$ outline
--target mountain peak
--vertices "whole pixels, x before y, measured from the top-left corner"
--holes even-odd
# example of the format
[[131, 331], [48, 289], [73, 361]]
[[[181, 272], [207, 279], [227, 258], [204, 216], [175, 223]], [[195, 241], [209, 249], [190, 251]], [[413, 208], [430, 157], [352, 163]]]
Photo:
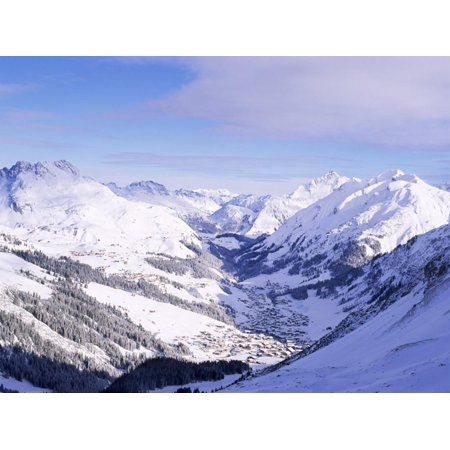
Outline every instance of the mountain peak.
[[63, 160], [50, 162], [48, 161], [33, 163], [26, 161], [18, 161], [10, 168], [4, 168], [1, 173], [11, 178], [15, 178], [21, 174], [32, 174], [38, 177], [49, 175], [57, 176], [59, 172], [64, 172], [73, 176], [79, 176], [80, 174], [77, 168], [67, 161]]
[[323, 177], [324, 178], [337, 178], [341, 176], [336, 172], [337, 171], [332, 170], [328, 171]]
[[339, 175], [335, 170], [331, 170], [326, 173], [320, 177], [313, 179], [309, 182], [305, 184], [300, 185], [296, 190], [289, 195], [289, 198], [296, 198], [298, 199], [302, 198], [309, 199], [313, 195], [317, 193], [318, 195], [317, 199], [329, 194], [335, 189], [339, 188], [343, 184], [351, 180], [349, 178]]
[[405, 176], [405, 172], [402, 171], [398, 169], [391, 169], [393, 170], [389, 170], [382, 173], [376, 177], [376, 181], [386, 181], [390, 180], [394, 181], [401, 177]]
[[76, 176], [79, 176], [80, 174], [79, 170], [72, 164], [66, 160], [59, 160], [52, 163], [50, 163], [50, 164], [62, 171], [69, 173]]
[[170, 194], [167, 189], [164, 185], [150, 180], [143, 180], [145, 181], [134, 182], [128, 185], [127, 188], [132, 191], [135, 190], [145, 191], [152, 194], [166, 195]]
[[331, 170], [321, 176], [311, 180], [308, 184], [308, 188], [311, 189], [317, 188], [318, 186], [325, 185], [336, 185], [336, 187], [350, 180], [349, 178], [339, 175], [336, 171]]
[[335, 180], [341, 178], [341, 177], [336, 171], [332, 170], [330, 170], [323, 175], [313, 179], [310, 182], [310, 184], [317, 184], [331, 180]]

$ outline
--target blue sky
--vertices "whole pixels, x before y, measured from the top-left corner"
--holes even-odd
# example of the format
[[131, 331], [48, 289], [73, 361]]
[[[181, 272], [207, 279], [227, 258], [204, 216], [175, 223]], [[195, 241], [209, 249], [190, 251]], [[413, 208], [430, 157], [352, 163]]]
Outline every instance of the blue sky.
[[143, 179], [152, 179], [172, 187], [224, 187], [241, 192], [287, 193], [307, 179], [321, 175], [331, 169], [348, 176], [369, 177], [393, 168], [415, 173], [431, 183], [449, 182], [450, 153], [450, 58], [156, 58], [65, 58], [61, 57], [23, 58], [0, 57], [0, 166], [9, 166], [18, 160], [32, 161], [66, 159], [78, 166], [83, 173], [103, 181], [115, 181], [120, 184]]

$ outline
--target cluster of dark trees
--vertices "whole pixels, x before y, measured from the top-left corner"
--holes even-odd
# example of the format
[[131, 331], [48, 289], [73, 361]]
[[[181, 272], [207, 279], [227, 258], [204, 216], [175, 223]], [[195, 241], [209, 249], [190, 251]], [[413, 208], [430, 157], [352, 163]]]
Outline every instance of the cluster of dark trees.
[[18, 347], [6, 348], [0, 347], [0, 368], [1, 372], [20, 381], [24, 380], [28, 381], [35, 386], [48, 389], [54, 392], [66, 393], [79, 392], [88, 392], [93, 393], [98, 392], [105, 388], [111, 381], [112, 377], [100, 372], [94, 372], [87, 369], [83, 370], [78, 368], [76, 365], [33, 353], [27, 353]]
[[160, 255], [160, 257], [147, 257], [145, 261], [154, 267], [163, 271], [181, 276], [188, 272], [195, 278], [205, 278], [220, 281], [221, 277], [212, 269], [220, 269], [222, 262], [215, 256], [210, 253], [200, 250], [196, 247], [195, 247], [186, 243], [183, 243], [196, 254], [196, 257], [183, 259], [184, 258], [170, 257], [170, 258], [165, 255]]
[[305, 276], [312, 276], [311, 270], [323, 262], [327, 258], [327, 254], [317, 254], [309, 259], [304, 260], [299, 256], [295, 264], [290, 267], [289, 271], [288, 271], [290, 275], [296, 275], [301, 274]]
[[231, 324], [232, 320], [225, 310], [214, 302], [209, 303], [199, 302], [190, 302], [168, 293], [162, 291], [160, 287], [155, 284], [142, 279], [134, 281], [118, 275], [107, 275], [102, 269], [94, 268], [86, 264], [81, 263], [68, 257], [64, 257], [56, 258], [50, 257], [39, 251], [17, 250], [13, 250], [13, 253], [26, 261], [38, 266], [45, 270], [50, 274], [58, 275], [67, 280], [74, 280], [84, 284], [93, 282], [114, 288], [136, 293], [160, 302], [172, 304], [183, 309], [189, 310], [209, 317], [222, 322]]
[[[2, 239], [4, 241], [17, 246], [22, 244], [22, 241], [21, 241], [17, 238], [8, 234], [2, 233], [0, 233], [0, 239]], [[3, 249], [2, 251], [4, 251]]]
[[194, 389], [194, 391], [189, 387], [181, 387], [174, 392], [179, 393], [200, 393], [200, 390], [198, 388]]
[[0, 356], [0, 371], [3, 375], [12, 377], [20, 381], [25, 379], [36, 386], [49, 389], [58, 392], [98, 392], [110, 383], [115, 374], [80, 353], [70, 352], [44, 338], [35, 330], [34, 326], [27, 323], [15, 315], [0, 311]]
[[172, 358], [158, 358], [154, 359], [149, 359], [128, 373], [115, 380], [105, 391], [111, 393], [140, 393], [162, 388], [166, 386], [179, 385], [181, 386], [192, 382], [209, 381], [215, 381], [223, 379], [225, 375], [236, 374], [243, 374], [249, 372], [250, 368], [248, 364], [241, 361], [210, 361], [198, 363], [180, 360]]
[[180, 276], [190, 272], [194, 278], [203, 278], [219, 280], [219, 276], [213, 272], [210, 268], [205, 265], [197, 258], [184, 259], [180, 258], [169, 258], [165, 259], [161, 258], [149, 257], [145, 261], [156, 268], [165, 272], [172, 273]]
[[424, 273], [425, 277], [428, 281], [442, 276], [448, 272], [450, 266], [448, 261], [444, 261], [443, 255], [440, 255], [436, 260], [432, 260], [427, 263], [424, 268]]

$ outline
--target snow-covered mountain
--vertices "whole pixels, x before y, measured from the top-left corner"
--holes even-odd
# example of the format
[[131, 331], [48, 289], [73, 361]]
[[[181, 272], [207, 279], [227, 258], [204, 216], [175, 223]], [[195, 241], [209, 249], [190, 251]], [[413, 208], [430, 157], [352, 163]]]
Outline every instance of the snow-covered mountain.
[[182, 199], [204, 213], [211, 214], [218, 210], [222, 206], [237, 196], [238, 194], [232, 192], [226, 189], [196, 189], [192, 190], [182, 189], [178, 189], [174, 191], [175, 196]]
[[246, 392], [448, 392], [450, 371], [450, 317], [449, 313], [450, 287], [450, 226], [446, 225], [409, 241], [392, 252], [374, 260], [351, 282], [337, 289], [332, 298], [345, 312], [340, 321], [330, 331], [307, 350], [273, 368], [268, 369], [260, 376], [255, 376], [230, 387], [229, 391]]
[[58, 253], [70, 251], [86, 254], [112, 252], [116, 253], [118, 258], [125, 258], [126, 254], [138, 250], [142, 253], [159, 253], [183, 258], [195, 255], [190, 247], [201, 248], [201, 244], [195, 232], [168, 208], [129, 202], [113, 194], [110, 189], [91, 179], [81, 176], [77, 169], [65, 161], [32, 164], [21, 161], [9, 169], [1, 169], [0, 174], [0, 230], [26, 240], [50, 252], [54, 250]]
[[[324, 269], [321, 276], [327, 276], [332, 269], [331, 262], [340, 261], [352, 267], [357, 267], [378, 254], [389, 252], [413, 237], [448, 223], [450, 215], [450, 193], [427, 184], [416, 176], [397, 171], [387, 172], [367, 181], [353, 180], [343, 184], [329, 195], [300, 211], [274, 233], [242, 255], [238, 261], [247, 261], [246, 267], [253, 266], [258, 273], [283, 267], [289, 268], [291, 273], [298, 273], [302, 268]], [[308, 277], [314, 276], [308, 271]]]
[[225, 189], [210, 190], [206, 189], [190, 190], [184, 189], [168, 190], [164, 185], [151, 181], [136, 182], [120, 188], [116, 183], [110, 183], [106, 185], [117, 195], [129, 200], [143, 202], [154, 205], [164, 206], [170, 208], [181, 218], [200, 231], [207, 231], [214, 230], [214, 225], [208, 219], [208, 217], [237, 195]]
[[241, 294], [240, 298], [225, 298], [230, 307], [238, 311], [236, 320], [243, 327], [266, 333], [270, 332], [285, 339], [292, 339], [300, 343], [310, 343], [320, 338], [345, 317], [345, 309], [335, 302], [336, 290], [350, 285], [352, 281], [373, 258], [391, 251], [415, 237], [449, 223], [450, 211], [450, 194], [427, 184], [415, 176], [393, 171], [367, 181], [353, 181], [346, 183], [328, 196], [299, 212], [271, 235], [231, 254], [235, 269], [240, 279]]
[[333, 170], [321, 177], [317, 178], [306, 184], [300, 186], [291, 194], [284, 196], [267, 196], [241, 195], [234, 198], [213, 214], [210, 218], [217, 226], [222, 233], [234, 233], [243, 234], [249, 237], [255, 237], [266, 234], [271, 234], [298, 211], [325, 197], [351, 179], [339, 175]]
[[[61, 161], [31, 164], [23, 161], [0, 171], [0, 385], [45, 390], [65, 389], [68, 383], [83, 390], [98, 389], [147, 357], [172, 356], [201, 361], [209, 359], [239, 359], [259, 366], [276, 363], [303, 349], [278, 370], [237, 384], [235, 389], [256, 390], [386, 390], [369, 373], [392, 380], [393, 389], [407, 390], [406, 385], [394, 381], [401, 371], [409, 370], [407, 357], [394, 368], [389, 356], [398, 351], [412, 358], [415, 372], [427, 366], [426, 351], [445, 365], [446, 357], [441, 349], [447, 346], [446, 300], [448, 291], [450, 192], [432, 187], [414, 175], [392, 170], [370, 180], [350, 179], [331, 172], [284, 197], [237, 195], [221, 190], [169, 190], [154, 181], [138, 182], [122, 188], [112, 184], [107, 186], [82, 176], [69, 162]], [[54, 385], [40, 378], [41, 372], [60, 374]], [[359, 377], [364, 383], [354, 388], [342, 380], [347, 372], [353, 381]], [[362, 354], [357, 341], [364, 342], [368, 357]], [[382, 374], [385, 367], [394, 375], [390, 378]], [[329, 385], [320, 381], [325, 376], [332, 377]], [[426, 383], [410, 385], [418, 391]], [[333, 371], [341, 357], [342, 369]], [[280, 373], [279, 387], [273, 387]], [[425, 318], [430, 325], [420, 325]]]
[[[102, 271], [66, 258], [50, 258], [12, 236], [2, 235], [0, 253], [0, 384], [7, 388], [28, 391], [47, 389], [61, 391], [97, 391], [105, 387], [120, 374], [146, 358], [168, 356], [200, 361], [212, 359], [238, 359], [266, 363], [279, 361], [293, 352], [286, 345], [270, 337], [246, 333], [237, 329], [226, 315], [208, 297], [212, 292], [207, 279], [197, 279], [198, 291], [189, 293], [182, 290], [182, 285], [160, 277], [140, 277], [136, 279], [116, 274], [109, 275]], [[184, 276], [184, 284], [189, 285], [190, 276]]]
[[171, 191], [161, 184], [151, 181], [143, 181], [130, 184], [124, 187], [120, 187], [113, 183], [106, 184], [115, 194], [130, 200], [168, 207], [172, 209], [184, 220], [198, 231], [210, 233], [234, 233], [254, 238], [266, 234], [270, 234], [277, 229], [289, 218], [297, 212], [329, 194], [351, 179], [338, 175], [335, 171], [330, 171], [325, 175], [299, 187], [289, 195], [283, 196], [243, 194], [238, 195], [224, 189], [213, 190], [203, 189], [192, 190], [180, 189]]
[[221, 233], [234, 233], [244, 235], [248, 233], [259, 214], [272, 197], [271, 195], [259, 196], [248, 194], [241, 194], [226, 203], [218, 210], [209, 217], [210, 221], [213, 222]]

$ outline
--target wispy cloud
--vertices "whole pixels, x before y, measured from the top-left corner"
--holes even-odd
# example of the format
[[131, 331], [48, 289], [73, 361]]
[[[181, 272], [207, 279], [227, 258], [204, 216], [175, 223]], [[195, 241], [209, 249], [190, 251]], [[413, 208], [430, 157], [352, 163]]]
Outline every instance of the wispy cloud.
[[165, 98], [148, 104], [150, 112], [161, 116], [203, 119], [214, 122], [220, 130], [229, 133], [270, 138], [348, 142], [400, 147], [450, 146], [450, 58], [429, 57], [405, 58], [377, 57], [329, 57], [266, 57], [260, 58], [230, 57], [182, 59], [197, 76], [192, 81]]
[[68, 143], [57, 141], [41, 139], [32, 139], [9, 137], [0, 137], [0, 145], [4, 146], [19, 147], [30, 149], [47, 150], [67, 150], [67, 151], [80, 149], [80, 145], [76, 145]]
[[117, 56], [115, 57], [105, 57], [97, 58], [96, 61], [100, 63], [113, 63], [118, 64], [143, 66], [144, 65], [164, 64], [169, 65], [178, 65], [184, 64], [188, 65], [190, 58], [185, 57], [165, 56]]
[[9, 121], [16, 122], [42, 121], [47, 121], [47, 120], [55, 118], [54, 114], [49, 112], [37, 110], [27, 109], [11, 108], [4, 113], [3, 116], [4, 119]]
[[63, 123], [64, 119], [63, 115], [47, 111], [31, 109], [17, 108], [7, 108], [0, 115], [0, 122], [6, 130], [14, 130], [16, 133], [34, 131], [56, 133], [59, 135], [63, 134], [80, 135], [91, 135], [97, 132], [94, 126], [81, 126], [67, 125]]
[[0, 98], [22, 93], [36, 91], [38, 87], [36, 86], [38, 85], [30, 84], [17, 84], [19, 83], [14, 84], [14, 83], [10, 84], [0, 83]]
[[152, 154], [140, 152], [107, 153], [102, 160], [106, 164], [140, 166], [144, 165], [181, 172], [190, 172], [202, 174], [215, 173], [219, 176], [248, 177], [255, 179], [276, 181], [283, 180], [290, 176], [299, 176], [299, 170], [305, 167], [326, 161], [347, 161], [343, 158], [320, 156], [316, 155], [296, 156], [276, 156], [272, 157], [252, 156], [218, 155], [196, 155]]

